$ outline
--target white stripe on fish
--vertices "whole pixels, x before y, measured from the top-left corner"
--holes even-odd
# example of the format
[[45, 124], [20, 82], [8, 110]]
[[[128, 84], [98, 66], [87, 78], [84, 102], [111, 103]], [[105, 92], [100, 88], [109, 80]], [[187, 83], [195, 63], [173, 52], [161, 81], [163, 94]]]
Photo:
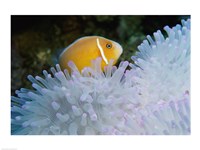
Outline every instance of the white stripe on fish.
[[108, 64], [108, 61], [106, 57], [105, 56], [103, 49], [100, 44], [98, 37], [96, 40], [97, 41], [97, 45], [100, 51], [102, 57], [106, 64]]

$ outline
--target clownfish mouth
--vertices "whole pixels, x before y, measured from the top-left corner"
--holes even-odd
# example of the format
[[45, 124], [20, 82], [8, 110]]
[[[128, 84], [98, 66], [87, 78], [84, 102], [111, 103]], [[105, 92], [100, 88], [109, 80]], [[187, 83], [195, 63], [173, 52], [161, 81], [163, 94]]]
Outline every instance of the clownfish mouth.
[[99, 38], [97, 38], [96, 41], [97, 41], [97, 45], [100, 51], [102, 57], [105, 63], [108, 64], [108, 61], [104, 53], [102, 46], [100, 45]]
[[115, 43], [117, 48], [119, 51], [119, 56], [122, 54], [123, 50], [122, 46], [116, 42], [113, 43]]

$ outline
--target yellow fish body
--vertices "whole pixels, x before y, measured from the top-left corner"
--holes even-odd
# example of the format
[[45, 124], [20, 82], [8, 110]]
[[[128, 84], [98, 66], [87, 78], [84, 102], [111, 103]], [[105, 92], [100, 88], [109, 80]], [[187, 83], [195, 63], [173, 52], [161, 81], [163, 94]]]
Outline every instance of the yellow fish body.
[[59, 63], [62, 69], [68, 69], [69, 71], [68, 63], [69, 61], [73, 61], [79, 70], [80, 71], [85, 67], [90, 67], [92, 64], [92, 60], [97, 59], [95, 58], [101, 57], [102, 59], [101, 67], [103, 70], [105, 66], [109, 64], [110, 59], [113, 59], [115, 64], [122, 53], [123, 49], [122, 48], [118, 43], [100, 36], [87, 36], [79, 39], [74, 42], [66, 48], [64, 50], [61, 54], [59, 58]]

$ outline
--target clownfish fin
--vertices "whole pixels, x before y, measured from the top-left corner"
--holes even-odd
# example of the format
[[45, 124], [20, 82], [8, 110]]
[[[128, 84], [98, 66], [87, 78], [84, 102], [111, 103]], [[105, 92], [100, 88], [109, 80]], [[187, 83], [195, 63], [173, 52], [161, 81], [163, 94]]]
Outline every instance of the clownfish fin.
[[55, 65], [58, 64], [59, 64], [60, 55], [64, 50], [66, 48], [61, 48], [56, 50], [55, 50], [51, 58], [54, 65], [55, 63]]

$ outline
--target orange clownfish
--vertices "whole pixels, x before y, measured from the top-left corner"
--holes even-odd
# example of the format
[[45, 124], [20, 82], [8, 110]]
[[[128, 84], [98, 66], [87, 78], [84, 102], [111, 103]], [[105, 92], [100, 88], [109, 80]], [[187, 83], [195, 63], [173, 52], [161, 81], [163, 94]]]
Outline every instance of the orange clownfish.
[[68, 69], [69, 71], [68, 63], [69, 61], [73, 61], [79, 70], [80, 71], [85, 67], [90, 67], [92, 64], [92, 60], [97, 59], [95, 58], [101, 57], [102, 59], [101, 66], [102, 70], [108, 64], [111, 59], [113, 59], [115, 64], [120, 56], [122, 54], [123, 50], [120, 44], [118, 44], [118, 43], [100, 36], [87, 36], [79, 39], [78, 39], [71, 44], [67, 47], [64, 50], [60, 55], [59, 59], [59, 63], [62, 69]]

